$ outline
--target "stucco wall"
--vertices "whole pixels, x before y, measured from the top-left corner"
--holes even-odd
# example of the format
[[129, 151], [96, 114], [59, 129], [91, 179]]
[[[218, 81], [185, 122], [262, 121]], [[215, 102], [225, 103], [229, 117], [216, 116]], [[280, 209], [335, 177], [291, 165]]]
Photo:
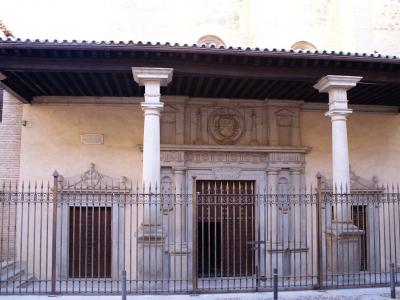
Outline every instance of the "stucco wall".
[[[24, 113], [23, 118], [32, 122], [32, 127], [23, 127], [22, 132], [21, 161], [21, 178], [34, 180], [51, 179], [52, 172], [56, 169], [64, 176], [71, 176], [79, 174], [83, 171], [88, 169], [91, 162], [96, 164], [100, 172], [118, 178], [123, 175], [140, 182], [142, 155], [136, 145], [142, 143], [143, 127], [143, 115], [139, 105], [112, 106], [78, 105], [34, 105], [24, 107]], [[400, 182], [400, 161], [398, 157], [400, 149], [400, 116], [394, 114], [354, 112], [348, 119], [348, 130], [351, 167], [357, 174], [368, 179], [375, 175], [379, 177], [381, 183]], [[311, 152], [306, 155], [306, 183], [315, 183], [315, 174], [319, 171], [330, 178], [331, 174], [331, 130], [330, 119], [324, 116], [324, 111], [316, 112], [301, 112], [300, 122], [302, 145], [312, 147]], [[80, 135], [85, 133], [97, 133], [104, 134], [104, 145], [81, 145]]]
[[[51, 175], [56, 168], [63, 176], [72, 176], [80, 174], [89, 168], [90, 163], [94, 162], [100, 172], [116, 178], [126, 176], [135, 181], [140, 179], [142, 159], [137, 144], [142, 143], [143, 135], [143, 115], [139, 105], [107, 106], [95, 105], [35, 105], [24, 107], [23, 118], [32, 122], [32, 127], [25, 127], [22, 131], [21, 170], [21, 179], [39, 180], [46, 179], [51, 179]], [[104, 135], [104, 145], [81, 145], [80, 134], [95, 133]]]
[[[400, 116], [392, 114], [355, 112], [348, 117], [348, 136], [350, 163], [353, 171], [359, 176], [370, 179], [374, 176], [378, 176], [379, 182], [385, 184], [400, 183], [400, 161], [399, 157], [400, 149]], [[330, 118], [324, 116], [323, 112], [302, 112], [300, 120], [301, 126], [301, 135], [303, 145], [312, 147], [312, 151], [306, 156], [306, 181], [309, 183], [315, 183], [315, 176], [318, 171], [331, 178], [331, 131]]]

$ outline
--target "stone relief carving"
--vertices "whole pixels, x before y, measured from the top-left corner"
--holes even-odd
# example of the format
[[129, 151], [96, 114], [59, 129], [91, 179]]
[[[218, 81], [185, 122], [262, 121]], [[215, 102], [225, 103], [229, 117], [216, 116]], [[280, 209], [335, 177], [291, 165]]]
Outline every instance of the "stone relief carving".
[[120, 178], [113, 178], [109, 176], [103, 174], [98, 171], [94, 163], [91, 163], [89, 170], [85, 171], [83, 174], [75, 176], [67, 177], [60, 176], [59, 179], [61, 189], [65, 190], [72, 189], [96, 189], [115, 188], [122, 189], [126, 188], [130, 188], [132, 184], [131, 180], [124, 176]]
[[[352, 191], [363, 190], [379, 190], [382, 188], [378, 187], [379, 178], [377, 176], [373, 176], [371, 179], [367, 179], [357, 175], [350, 167], [350, 187]], [[332, 179], [321, 175], [321, 185], [322, 189], [327, 190], [333, 190], [333, 188]], [[336, 188], [340, 189], [340, 186]], [[343, 189], [345, 188], [344, 186]]]
[[161, 127], [160, 125], [161, 130], [160, 133], [161, 143], [166, 144], [173, 144], [177, 141], [175, 140], [176, 132], [175, 128], [176, 126], [176, 117], [174, 113], [165, 113], [161, 115]]
[[201, 112], [200, 108], [199, 108], [196, 115], [196, 138], [194, 142], [194, 144], [200, 145], [205, 143], [204, 142], [202, 138], [202, 125]]
[[276, 112], [276, 118], [278, 131], [278, 135], [279, 145], [283, 146], [287, 146], [291, 145], [292, 136], [293, 118], [293, 114], [290, 110], [282, 109]]
[[172, 209], [172, 195], [173, 191], [172, 184], [172, 180], [170, 176], [163, 176], [161, 179], [160, 189], [161, 199], [161, 210], [165, 213], [166, 213]]
[[255, 111], [255, 110], [252, 111], [251, 120], [251, 136], [250, 145], [256, 146], [254, 145], [259, 145], [259, 143], [257, 139], [257, 126], [256, 121], [257, 117]]
[[238, 110], [231, 108], [219, 108], [212, 112], [209, 118], [208, 124], [208, 128], [211, 134], [215, 140], [218, 144], [227, 145], [231, 145], [236, 143], [243, 133], [245, 129], [245, 125], [243, 116]]
[[176, 114], [177, 116], [176, 130], [178, 130], [178, 115], [182, 115], [184, 126], [184, 140], [186, 144], [192, 144], [201, 145], [203, 144], [216, 145], [279, 146], [300, 146], [300, 139], [299, 118], [300, 104], [296, 102], [266, 100], [256, 100], [242, 101], [230, 99], [229, 101], [222, 99], [219, 100], [213, 99], [202, 100], [189, 98]]

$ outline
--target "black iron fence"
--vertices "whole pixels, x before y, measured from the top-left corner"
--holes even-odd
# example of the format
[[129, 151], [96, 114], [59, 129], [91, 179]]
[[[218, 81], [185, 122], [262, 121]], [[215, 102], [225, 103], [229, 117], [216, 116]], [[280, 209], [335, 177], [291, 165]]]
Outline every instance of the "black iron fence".
[[271, 290], [273, 286], [273, 269], [278, 268], [278, 283], [280, 289], [336, 288], [389, 285], [391, 263], [395, 264], [395, 276], [397, 280], [400, 263], [400, 193], [397, 187], [384, 187], [367, 191], [337, 192], [325, 191], [320, 188], [298, 189], [283, 193], [272, 191], [262, 193], [256, 192], [253, 181], [198, 181], [192, 186], [193, 194], [145, 192], [125, 185], [98, 187], [60, 185], [57, 179], [50, 185], [25, 185], [17, 186], [3, 185], [0, 189], [0, 293], [5, 294], [97, 294], [122, 293], [122, 271], [126, 271], [126, 291], [131, 294], [180, 293], [250, 290]]

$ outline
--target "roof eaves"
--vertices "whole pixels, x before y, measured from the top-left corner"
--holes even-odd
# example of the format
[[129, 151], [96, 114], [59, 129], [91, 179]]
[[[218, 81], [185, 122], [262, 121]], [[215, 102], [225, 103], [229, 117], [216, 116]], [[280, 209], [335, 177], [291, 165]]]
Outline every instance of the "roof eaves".
[[209, 47], [194, 45], [172, 43], [168, 42], [164, 43], [156, 42], [155, 43], [138, 41], [139, 42], [129, 41], [108, 41], [64, 40], [43, 40], [37, 39], [33, 40], [27, 39], [23, 40], [18, 38], [16, 39], [9, 38], [5, 39], [0, 39], [0, 48], [22, 48], [45, 49], [54, 49], [77, 50], [76, 47], [80, 50], [107, 50], [130, 51], [135, 50], [158, 51], [165, 51], [203, 53], [227, 55], [271, 56], [279, 56], [285, 58], [300, 58], [319, 59], [324, 58], [336, 60], [348, 59], [353, 60], [371, 62], [377, 62], [400, 63], [400, 59], [396, 56], [384, 55], [376, 53], [371, 54], [365, 53], [357, 53], [339, 51], [315, 50], [302, 50], [267, 48], [261, 49], [257, 47], [253, 48], [231, 47], [233, 46], [226, 47], [222, 46], [218, 47], [213, 46]]

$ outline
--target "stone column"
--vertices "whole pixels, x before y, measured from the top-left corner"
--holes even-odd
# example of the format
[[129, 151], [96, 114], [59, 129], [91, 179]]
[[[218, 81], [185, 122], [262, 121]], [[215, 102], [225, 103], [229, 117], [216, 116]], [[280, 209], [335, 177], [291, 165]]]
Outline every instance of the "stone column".
[[[176, 280], [181, 280], [185, 281], [189, 278], [188, 259], [187, 234], [187, 213], [188, 199], [186, 191], [185, 180], [186, 172], [184, 168], [174, 168], [173, 172], [175, 188], [176, 193], [173, 214], [173, 221], [172, 221], [174, 241], [170, 246], [170, 261], [171, 279]], [[186, 284], [184, 281], [182, 287], [186, 288]], [[178, 283], [177, 286], [181, 286]]]
[[[353, 111], [348, 106], [347, 91], [356, 85], [363, 77], [351, 76], [327, 75], [319, 80], [315, 87], [320, 93], [329, 93], [329, 110], [325, 115], [331, 117], [332, 127], [332, 171], [333, 185], [334, 193], [336, 186], [337, 191], [350, 192], [350, 182], [349, 159], [346, 117]], [[346, 198], [341, 199], [339, 195], [335, 204], [334, 202], [335, 213], [334, 220], [326, 231], [327, 239], [328, 270], [341, 273], [346, 272], [360, 272], [359, 246], [359, 242], [361, 232], [351, 221], [351, 204], [345, 202]]]
[[163, 274], [162, 269], [163, 248], [164, 238], [161, 224], [162, 216], [159, 195], [155, 194], [160, 192], [160, 113], [164, 105], [160, 101], [160, 87], [166, 85], [171, 81], [173, 70], [162, 68], [132, 68], [134, 80], [140, 85], [145, 87], [144, 102], [140, 103], [144, 114], [143, 156], [142, 182], [147, 196], [143, 205], [143, 219], [138, 234], [138, 278], [143, 280], [143, 284], [147, 284], [152, 285], [154, 280], [158, 280], [162, 278]]

